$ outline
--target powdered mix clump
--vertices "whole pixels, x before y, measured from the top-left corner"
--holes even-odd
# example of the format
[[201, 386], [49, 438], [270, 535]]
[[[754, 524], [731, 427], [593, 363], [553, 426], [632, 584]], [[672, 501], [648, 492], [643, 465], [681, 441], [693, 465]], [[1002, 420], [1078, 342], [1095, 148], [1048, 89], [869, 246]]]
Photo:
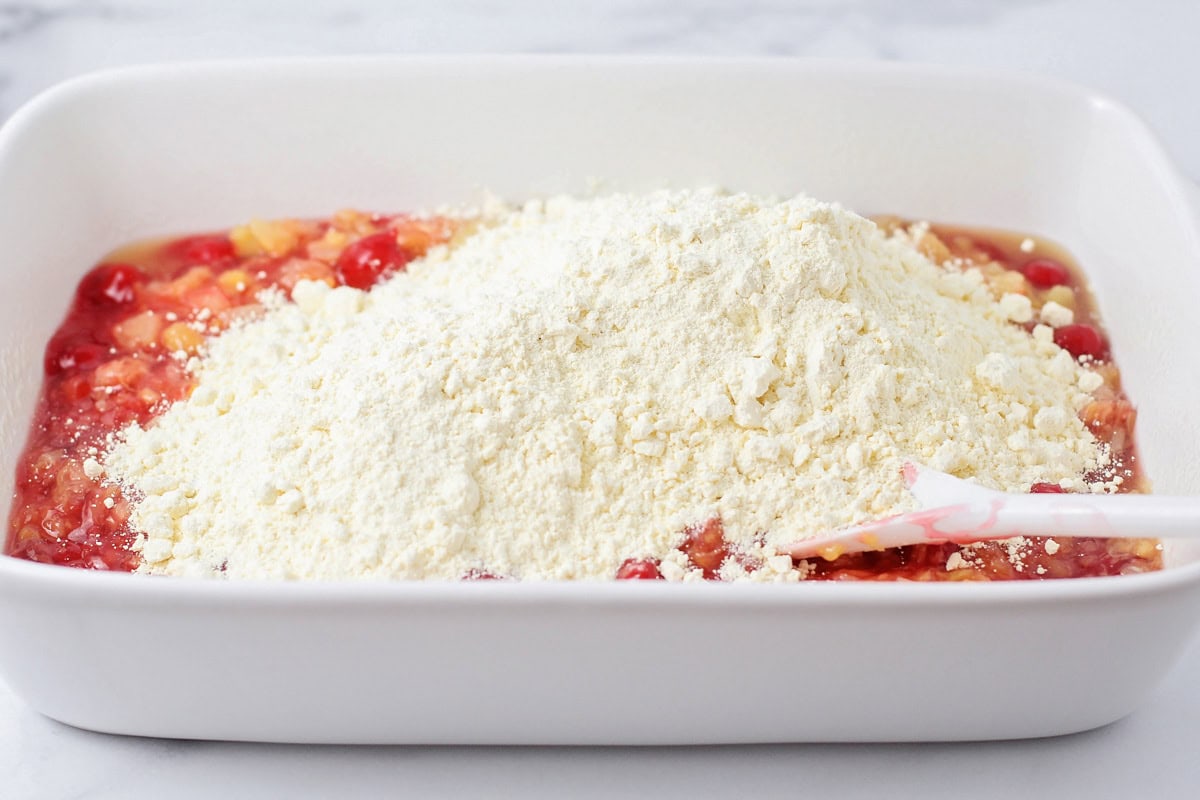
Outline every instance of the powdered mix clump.
[[906, 458], [1000, 489], [1026, 490], [1033, 481], [1071, 481], [1103, 464], [1104, 453], [1077, 415], [1099, 380], [1040, 331], [1032, 335], [1012, 322], [1014, 302], [997, 301], [977, 270], [937, 267], [910, 245], [838, 206], [798, 197], [782, 201], [710, 190], [587, 198], [557, 197], [485, 213], [468, 234], [368, 292], [310, 282], [268, 299], [266, 315], [220, 335], [195, 362], [196, 389], [146, 428], [127, 427], [91, 467], [138, 497], [131, 522], [143, 535], [143, 572], [240, 578], [459, 578], [475, 569], [525, 579], [610, 579], [626, 557], [656, 558], [667, 578], [698, 577], [675, 547], [684, 529], [717, 515], [745, 559], [726, 563], [726, 577], [792, 581], [804, 573], [771, 547], [912, 507], [898, 474]]

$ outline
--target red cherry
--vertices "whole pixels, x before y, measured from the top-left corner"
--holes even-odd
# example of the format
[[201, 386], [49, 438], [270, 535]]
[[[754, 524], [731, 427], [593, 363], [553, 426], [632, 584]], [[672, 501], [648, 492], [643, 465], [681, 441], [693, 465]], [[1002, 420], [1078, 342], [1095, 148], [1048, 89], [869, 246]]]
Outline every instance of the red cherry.
[[47, 347], [44, 360], [45, 373], [50, 376], [77, 369], [88, 369], [98, 365], [108, 354], [108, 348], [89, 339], [75, 338], [51, 339]]
[[207, 265], [236, 259], [236, 251], [231, 241], [225, 235], [198, 235], [175, 240], [165, 247], [165, 255], [186, 265]]
[[1078, 359], [1087, 356], [1095, 360], [1102, 360], [1108, 357], [1108, 346], [1102, 334], [1095, 328], [1087, 324], [1080, 323], [1063, 326], [1054, 331], [1054, 341], [1060, 347], [1066, 350]]
[[82, 302], [96, 306], [121, 306], [132, 302], [136, 295], [135, 289], [145, 278], [142, 272], [132, 265], [120, 263], [106, 263], [98, 266], [86, 275], [80, 283], [77, 295]]
[[1038, 482], [1032, 485], [1030, 489], [1030, 493], [1050, 493], [1057, 494], [1066, 493], [1066, 490], [1059, 485], [1054, 483]]
[[677, 548], [687, 555], [691, 565], [702, 570], [705, 579], [712, 580], [719, 579], [719, 570], [729, 553], [728, 545], [724, 537], [723, 523], [719, 517], [713, 517], [701, 524], [687, 528], [684, 532], [684, 540]]
[[62, 393], [64, 398], [71, 403], [78, 403], [91, 394], [92, 386], [86, 378], [80, 375], [76, 375], [64, 381], [62, 385]]
[[1044, 289], [1059, 285], [1069, 285], [1071, 276], [1066, 266], [1059, 262], [1051, 259], [1035, 259], [1028, 262], [1022, 267], [1022, 271], [1026, 278], [1036, 287]]
[[655, 580], [662, 579], [657, 563], [650, 559], [637, 559], [631, 558], [625, 560], [620, 566], [615, 577], [619, 580]]
[[413, 257], [411, 253], [398, 245], [394, 233], [384, 232], [364, 237], [345, 248], [338, 258], [336, 265], [338, 276], [345, 285], [364, 290], [368, 289], [381, 279], [397, 271], [403, 270]]

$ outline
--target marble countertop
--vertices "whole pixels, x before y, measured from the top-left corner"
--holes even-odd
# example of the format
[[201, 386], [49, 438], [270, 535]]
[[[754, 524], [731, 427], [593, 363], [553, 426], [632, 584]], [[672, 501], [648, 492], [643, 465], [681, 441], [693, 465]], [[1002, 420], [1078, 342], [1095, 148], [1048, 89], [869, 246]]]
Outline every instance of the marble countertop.
[[[199, 58], [363, 53], [482, 52], [574, 52], [805, 56], [901, 60], [998, 67], [1061, 77], [1101, 89], [1134, 109], [1151, 124], [1186, 173], [1200, 179], [1200, 51], [1200, 4], [1187, 0], [926, 0], [901, 3], [888, 0], [697, 0], [693, 2], [610, 0], [580, 5], [542, 0], [429, 0], [345, 2], [334, 0], [215, 0], [186, 4], [163, 0], [46, 0], [0, 3], [0, 120], [41, 89], [70, 76], [106, 66]], [[602, 796], [791, 795], [799, 788], [842, 796], [926, 796], [1193, 797], [1200, 784], [1194, 734], [1200, 726], [1200, 646], [1195, 645], [1140, 712], [1106, 729], [1060, 739], [987, 744], [608, 749], [392, 748], [311, 747], [143, 740], [92, 734], [52, 722], [29, 710], [0, 683], [0, 798], [51, 798], [407, 796]]]

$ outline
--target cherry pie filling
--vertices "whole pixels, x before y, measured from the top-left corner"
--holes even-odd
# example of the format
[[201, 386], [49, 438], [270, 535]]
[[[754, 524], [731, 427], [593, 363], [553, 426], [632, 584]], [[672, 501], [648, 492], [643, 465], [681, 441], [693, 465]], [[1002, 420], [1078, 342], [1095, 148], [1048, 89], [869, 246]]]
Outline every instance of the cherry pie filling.
[[[207, 337], [261, 311], [257, 298], [267, 288], [289, 293], [300, 279], [367, 289], [453, 236], [452, 220], [343, 211], [326, 220], [255, 222], [228, 231], [139, 244], [117, 251], [82, 278], [69, 312], [46, 347], [43, 384], [28, 443], [19, 460], [5, 552], [32, 561], [92, 569], [131, 571], [139, 566], [135, 531], [129, 527], [130, 503], [120, 489], [85, 474], [84, 461], [98, 453], [108, 435], [132, 423], [144, 425], [194, 388], [186, 361], [200, 351]], [[1014, 292], [1028, 296], [1037, 310], [1050, 301], [1074, 311], [1074, 322], [1055, 328], [1054, 341], [1105, 380], [1081, 412], [1083, 421], [1112, 454], [1112, 466], [1106, 476], [1081, 476], [1088, 482], [1119, 475], [1119, 492], [1144, 490], [1134, 439], [1135, 409], [1124, 393], [1090, 294], [1066, 254], [1051, 244], [1017, 235], [940, 226], [914, 226], [895, 218], [879, 218], [885, 230], [905, 230], [928, 257], [937, 262], [979, 268], [996, 294]], [[1161, 549], [1156, 539], [1054, 538], [1050, 536], [960, 546], [924, 544], [799, 563], [807, 580], [900, 580], [935, 581], [1043, 579], [1128, 574], [1161, 568]], [[705, 579], [719, 580], [722, 565], [733, 558], [748, 572], [759, 566], [727, 541], [719, 518], [701, 520], [681, 533], [678, 548]], [[657, 560], [631, 556], [613, 577], [624, 580], [662, 579]], [[505, 578], [478, 569], [462, 577], [467, 580]], [[1033, 492], [1062, 492], [1059, 484], [1034, 483]]]

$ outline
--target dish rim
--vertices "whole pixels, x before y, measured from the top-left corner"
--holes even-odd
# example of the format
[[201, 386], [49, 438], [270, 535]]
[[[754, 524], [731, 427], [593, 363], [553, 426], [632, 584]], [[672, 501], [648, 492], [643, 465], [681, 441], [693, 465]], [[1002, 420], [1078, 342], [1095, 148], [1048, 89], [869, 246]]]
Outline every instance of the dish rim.
[[433, 601], [475, 605], [544, 603], [617, 606], [643, 603], [649, 598], [664, 604], [743, 606], [812, 605], [911, 607], [949, 604], [956, 606], [987, 604], [1021, 605], [1122, 596], [1150, 596], [1173, 592], [1200, 580], [1200, 560], [1152, 572], [1131, 575], [1038, 580], [928, 582], [892, 581], [813, 581], [794, 583], [622, 581], [391, 581], [377, 580], [323, 581], [221, 580], [89, 570], [27, 561], [4, 554], [0, 559], [0, 584], [11, 589], [19, 586], [26, 595], [43, 594], [65, 600], [139, 601], [149, 596], [178, 605], [250, 604], [258, 607], [393, 604]]
[[[411, 601], [523, 604], [528, 602], [638, 604], [651, 597], [659, 603], [763, 605], [802, 604], [869, 606], [971, 605], [996, 602], [1024, 604], [1107, 596], [1160, 594], [1200, 579], [1200, 559], [1137, 575], [1049, 580], [929, 583], [907, 582], [801, 582], [804, 586], [714, 582], [570, 581], [323, 581], [221, 580], [105, 572], [31, 562], [0, 552], [0, 579], [6, 587], [53, 594], [60, 599], [101, 594], [107, 600], [139, 599], [149, 594], [181, 604], [328, 605], [357, 605]], [[295, 76], [333, 66], [355, 70], [414, 67], [549, 69], [565, 65], [603, 69], [662, 68], [722, 68], [815, 74], [826, 71], [847, 76], [900, 76], [913, 80], [954, 83], [976, 81], [998, 86], [1059, 93], [1128, 127], [1138, 151], [1174, 206], [1190, 211], [1186, 233], [1193, 252], [1200, 253], [1200, 192], [1183, 176], [1152, 129], [1127, 105], [1098, 90], [1066, 80], [989, 67], [964, 67], [927, 63], [815, 58], [592, 54], [383, 54], [218, 59], [116, 66], [71, 77], [40, 92], [17, 109], [0, 127], [0, 162], [9, 157], [25, 128], [81, 95], [136, 83], [220, 78], [249, 72]]]

